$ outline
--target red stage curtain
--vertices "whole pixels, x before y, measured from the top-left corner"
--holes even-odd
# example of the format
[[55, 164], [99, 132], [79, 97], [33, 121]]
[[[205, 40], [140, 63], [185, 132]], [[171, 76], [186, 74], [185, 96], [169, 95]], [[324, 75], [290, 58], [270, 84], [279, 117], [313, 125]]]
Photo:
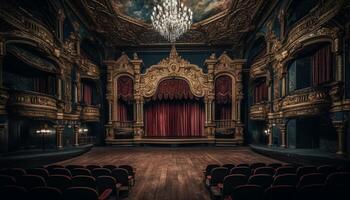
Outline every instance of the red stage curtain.
[[83, 88], [83, 103], [86, 105], [91, 105], [92, 103], [92, 87], [89, 85], [84, 83], [82, 84]]
[[159, 84], [156, 92], [150, 100], [145, 106], [145, 125], [146, 135], [152, 137], [194, 137], [203, 136], [204, 128], [204, 106], [200, 99], [196, 98], [192, 93], [188, 84], [185, 80], [179, 79], [166, 79]]
[[265, 80], [264, 80], [260, 82], [259, 82], [255, 85], [254, 92], [254, 103], [259, 103], [263, 101], [267, 101], [268, 97], [268, 89], [266, 85]]
[[116, 107], [117, 111], [115, 112], [117, 116], [116, 117], [117, 121], [125, 122], [129, 121], [133, 121], [133, 80], [128, 76], [122, 76], [118, 78], [117, 83], [117, 92], [118, 96], [117, 101], [117, 105]]
[[316, 86], [323, 83], [331, 81], [333, 76], [332, 65], [333, 62], [332, 57], [331, 47], [332, 46], [328, 45], [324, 47], [323, 47], [315, 52], [315, 54], [311, 57], [311, 61], [313, 77], [313, 85]]
[[226, 75], [224, 75], [219, 77], [215, 80], [215, 120], [229, 120], [232, 118], [231, 113], [232, 107], [231, 103], [232, 97], [232, 78]]
[[145, 122], [146, 136], [155, 137], [196, 137], [203, 136], [204, 128], [204, 106], [198, 101], [183, 100], [181, 101], [154, 101], [146, 103], [145, 112]]

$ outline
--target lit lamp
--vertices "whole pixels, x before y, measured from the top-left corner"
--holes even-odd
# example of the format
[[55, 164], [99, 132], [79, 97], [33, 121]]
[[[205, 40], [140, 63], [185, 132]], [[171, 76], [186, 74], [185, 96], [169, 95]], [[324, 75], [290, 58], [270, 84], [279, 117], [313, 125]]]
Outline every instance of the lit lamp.
[[265, 135], [270, 135], [271, 134], [271, 130], [269, 129], [265, 129], [264, 131]]

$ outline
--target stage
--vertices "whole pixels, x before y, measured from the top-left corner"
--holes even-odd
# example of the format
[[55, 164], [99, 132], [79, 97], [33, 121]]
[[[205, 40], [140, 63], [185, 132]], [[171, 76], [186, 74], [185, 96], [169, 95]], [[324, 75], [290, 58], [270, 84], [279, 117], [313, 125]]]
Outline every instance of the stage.
[[230, 138], [198, 137], [144, 137], [144, 138], [122, 139], [107, 139], [106, 142], [107, 145], [116, 145], [135, 146], [139, 146], [151, 144], [160, 145], [180, 145], [199, 144], [215, 146], [238, 146], [242, 144], [243, 140], [244, 139], [234, 138]]

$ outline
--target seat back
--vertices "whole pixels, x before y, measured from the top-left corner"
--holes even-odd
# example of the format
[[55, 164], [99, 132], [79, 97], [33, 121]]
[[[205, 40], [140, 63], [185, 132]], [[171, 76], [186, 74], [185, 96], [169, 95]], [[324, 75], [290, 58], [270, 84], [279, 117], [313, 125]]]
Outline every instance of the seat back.
[[129, 175], [132, 176], [134, 176], [134, 170], [132, 166], [128, 165], [120, 165], [118, 168], [126, 169], [127, 170]]
[[268, 166], [273, 168], [276, 169], [283, 166], [282, 165], [281, 163], [271, 163], [266, 166]]
[[61, 175], [52, 175], [51, 177], [50, 175], [47, 181], [47, 186], [57, 188], [63, 191], [68, 188], [71, 187], [72, 184], [71, 179], [69, 176]]
[[279, 175], [275, 177], [273, 182], [272, 185], [287, 185], [295, 187], [298, 182], [298, 177], [294, 174], [283, 174]]
[[256, 168], [254, 171], [254, 174], [267, 174], [271, 176], [273, 176], [275, 174], [276, 170], [272, 167], [258, 167], [260, 168]]
[[49, 170], [50, 175], [63, 175], [71, 177], [72, 176], [70, 171], [68, 169], [64, 168], [54, 168]]
[[318, 173], [321, 173], [325, 175], [326, 177], [330, 174], [334, 172], [336, 172], [336, 167], [332, 165], [322, 165], [317, 168]]
[[251, 175], [251, 171], [250, 167], [246, 167], [242, 166], [243, 167], [236, 167], [232, 169], [231, 168], [230, 174], [242, 174], [248, 177]]
[[56, 164], [50, 165], [49, 165], [44, 168], [47, 169], [49, 172], [50, 174], [50, 170], [57, 168], [65, 168], [63, 165]]
[[95, 178], [94, 178], [91, 176], [78, 175], [80, 176], [76, 176], [72, 178], [72, 187], [88, 187], [94, 189], [96, 189], [96, 182]]
[[232, 193], [234, 188], [238, 186], [245, 185], [247, 182], [247, 176], [240, 174], [233, 174], [225, 177], [223, 181], [223, 186], [222, 193], [224, 197], [225, 197], [231, 194]]
[[350, 173], [346, 172], [334, 172], [336, 173], [331, 173], [326, 179], [326, 184], [331, 187], [346, 187], [350, 186]]
[[216, 167], [218, 168], [214, 168], [211, 172], [210, 186], [215, 186], [220, 183], [223, 183], [224, 178], [228, 175], [228, 169], [223, 167]]
[[243, 186], [238, 186], [233, 190], [233, 194], [231, 196], [232, 199], [237, 200], [262, 200], [263, 198], [264, 190], [261, 186], [255, 185], [241, 185]]
[[116, 194], [116, 186], [117, 182], [116, 179], [111, 176], [98, 176], [96, 180], [97, 186], [97, 190], [99, 194], [100, 194], [104, 191], [108, 189], [112, 189], [113, 193]]
[[70, 164], [72, 165], [66, 165], [65, 168], [71, 171], [74, 169], [79, 168], [84, 168], [84, 166], [82, 165]]
[[100, 176], [111, 176], [111, 170], [104, 168], [96, 168], [98, 169], [93, 169], [92, 172], [92, 176], [96, 178]]
[[256, 168], [265, 167], [266, 165], [266, 163], [262, 163], [258, 162], [256, 163], [252, 163], [250, 166], [252, 170], [255, 170]]
[[62, 200], [63, 198], [62, 193], [59, 189], [51, 187], [37, 187], [35, 188], [34, 188], [29, 191], [29, 195], [30, 199], [41, 200]]
[[34, 175], [24, 175], [20, 177], [18, 177], [17, 181], [17, 185], [21, 186], [27, 189], [28, 190], [32, 188], [37, 187], [46, 186], [46, 182], [45, 179], [40, 176]]
[[70, 187], [63, 192], [63, 199], [66, 200], [87, 200], [98, 200], [98, 193], [94, 189], [86, 187]]
[[1, 170], [0, 169], [0, 174], [5, 175], [11, 176], [15, 178], [17, 181], [17, 178], [21, 176], [26, 175], [26, 171], [24, 169], [20, 168], [6, 168]]
[[205, 170], [205, 177], [209, 175], [212, 175], [210, 174], [213, 169], [221, 166], [217, 164], [211, 164], [207, 165], [207, 166]]
[[324, 174], [318, 173], [310, 173], [312, 174], [307, 174], [302, 176], [299, 180], [299, 182], [297, 186], [297, 188], [300, 188], [307, 185], [316, 184], [325, 184], [325, 178], [326, 178]]
[[254, 185], [258, 185], [264, 188], [265, 189], [271, 186], [271, 185], [273, 181], [273, 177], [271, 175], [263, 174], [259, 174], [251, 176], [248, 180], [248, 184]]
[[109, 165], [103, 165], [103, 169], [104, 168], [108, 169], [112, 171], [114, 169], [118, 167], [116, 165], [112, 165], [108, 164]]
[[4, 197], [10, 200], [20, 200], [27, 199], [27, 191], [24, 187], [12, 185], [7, 185], [9, 186], [0, 187], [0, 197], [4, 198]]
[[91, 174], [90, 170], [89, 170], [85, 168], [74, 168], [76, 169], [72, 169], [71, 172], [71, 173], [73, 177], [76, 176], [83, 175], [87, 176], [91, 176]]
[[300, 178], [304, 175], [313, 173], [317, 173], [317, 168], [314, 166], [301, 166], [303, 167], [299, 167], [296, 172], [298, 177], [299, 178]]
[[235, 165], [233, 164], [224, 164], [221, 166], [227, 168], [230, 173], [230, 171], [231, 169], [235, 167]]
[[118, 184], [119, 183], [123, 185], [121, 186], [129, 186], [128, 171], [125, 169], [117, 168], [112, 171], [112, 178], [113, 176], [116, 180]]
[[0, 187], [8, 185], [15, 185], [16, 183], [16, 179], [14, 177], [7, 175], [0, 175]]
[[276, 176], [283, 174], [295, 174], [296, 172], [296, 168], [292, 166], [283, 166], [278, 168], [277, 169], [275, 175]]
[[308, 184], [310, 185], [306, 185], [298, 189], [297, 199], [300, 200], [308, 200], [312, 199], [323, 200], [329, 199], [329, 196], [328, 189], [325, 184]]
[[275, 185], [277, 186], [272, 186], [267, 189], [264, 194], [264, 200], [296, 200], [296, 191], [295, 187], [287, 185]]
[[101, 168], [101, 166], [99, 165], [87, 165], [86, 168], [87, 169], [91, 171], [94, 169]]
[[35, 175], [43, 177], [46, 181], [47, 180], [49, 176], [49, 174], [48, 170], [47, 170], [44, 168], [30, 168], [32, 169], [27, 169], [26, 171], [28, 175]]

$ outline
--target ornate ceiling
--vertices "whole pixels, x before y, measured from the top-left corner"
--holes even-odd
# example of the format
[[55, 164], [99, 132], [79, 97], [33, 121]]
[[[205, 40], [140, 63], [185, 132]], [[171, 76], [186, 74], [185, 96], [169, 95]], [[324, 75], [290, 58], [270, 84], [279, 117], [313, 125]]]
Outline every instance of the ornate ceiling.
[[[203, 44], [210, 45], [218, 45], [239, 44], [243, 36], [248, 32], [254, 30], [253, 20], [259, 15], [262, 9], [267, 5], [269, 1], [259, 0], [181, 0], [194, 11], [194, 23], [191, 29], [178, 40], [177, 43]], [[94, 22], [94, 29], [104, 36], [108, 44], [117, 46], [144, 45], [167, 43], [159, 34], [152, 29], [149, 18], [150, 13], [156, 0], [80, 0], [82, 6]]]

